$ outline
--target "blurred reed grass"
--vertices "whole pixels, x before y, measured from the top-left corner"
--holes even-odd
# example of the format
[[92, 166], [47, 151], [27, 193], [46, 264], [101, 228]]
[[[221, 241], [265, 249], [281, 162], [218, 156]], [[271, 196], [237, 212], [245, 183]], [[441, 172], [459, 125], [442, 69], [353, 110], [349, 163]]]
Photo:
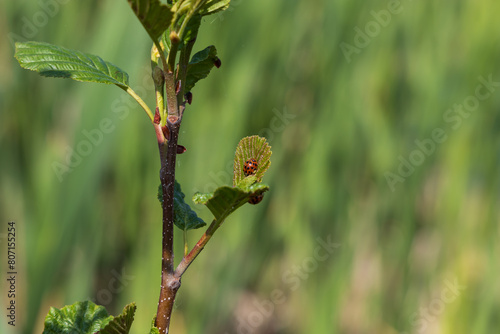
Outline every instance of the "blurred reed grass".
[[[273, 148], [273, 164], [265, 180], [272, 188], [260, 205], [243, 209], [225, 224], [185, 275], [174, 313], [172, 333], [491, 333], [499, 328], [499, 220], [500, 90], [496, 89], [458, 123], [446, 121], [447, 110], [473, 96], [482, 76], [500, 82], [497, 14], [500, 4], [492, 0], [440, 2], [402, 1], [399, 12], [348, 62], [339, 45], [343, 42], [355, 45], [356, 26], [363, 31], [377, 13], [388, 8], [389, 1], [234, 1], [230, 11], [206, 19], [195, 49], [215, 44], [223, 66], [194, 89], [194, 104], [187, 109], [179, 142], [189, 150], [179, 158], [178, 179], [187, 195], [232, 181], [228, 170], [239, 138], [252, 134], [266, 135]], [[40, 333], [49, 306], [61, 307], [77, 300], [93, 299], [115, 314], [130, 300], [139, 305], [133, 332], [146, 332], [156, 308], [160, 274], [160, 208], [156, 198], [159, 164], [152, 129], [142, 111], [128, 100], [118, 88], [42, 78], [17, 66], [9, 38], [27, 37], [97, 54], [129, 72], [133, 87], [153, 88], [147, 71], [150, 42], [124, 1], [56, 2], [60, 9], [43, 24], [40, 12], [46, 10], [38, 2], [14, 1], [0, 3], [0, 69], [1, 221], [15, 220], [19, 227], [18, 257], [20, 277], [18, 325], [19, 333]], [[68, 147], [74, 149], [107, 117], [115, 127], [60, 182], [51, 164], [65, 161]], [[385, 173], [398, 173], [401, 157], [406, 160], [419, 149], [415, 142], [431, 138], [434, 129], [442, 129], [447, 137], [391, 191]], [[318, 237], [341, 245], [322, 261], [317, 258]], [[462, 287], [451, 302], [443, 300], [443, 293], [455, 281]], [[280, 304], [272, 301], [277, 290], [284, 292]], [[177, 260], [182, 252], [182, 234], [178, 234]], [[195, 209], [208, 220], [210, 215], [200, 207]], [[145, 98], [152, 106], [154, 97], [149, 93]], [[201, 231], [188, 238], [192, 245]], [[2, 321], [1, 332], [12, 330]], [[36, 27], [28, 35], [28, 21]]]

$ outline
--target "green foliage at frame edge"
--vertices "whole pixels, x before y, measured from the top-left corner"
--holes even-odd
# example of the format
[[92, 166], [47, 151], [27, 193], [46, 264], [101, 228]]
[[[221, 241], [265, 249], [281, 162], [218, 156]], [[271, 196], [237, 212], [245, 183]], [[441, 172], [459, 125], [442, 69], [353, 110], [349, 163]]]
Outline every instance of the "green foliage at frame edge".
[[132, 10], [135, 14], [152, 40], [156, 42], [161, 35], [173, 24], [172, 20], [180, 17], [193, 10], [195, 15], [204, 16], [213, 14], [226, 9], [229, 7], [230, 0], [206, 0], [199, 8], [194, 8], [194, 2], [189, 0], [181, 3], [178, 1], [167, 1], [167, 3], [163, 3], [158, 0], [127, 0]]
[[156, 41], [170, 25], [174, 14], [171, 10], [171, 6], [161, 3], [160, 0], [127, 0], [133, 12], [134, 12], [146, 31], [153, 41]]
[[99, 306], [90, 301], [85, 301], [72, 304], [59, 309], [51, 307], [49, 312], [45, 319], [45, 324], [43, 334], [72, 334], [76, 333], [85, 334], [92, 334], [96, 333], [105, 334], [128, 334], [131, 327], [136, 309], [135, 303], [127, 304], [121, 314], [115, 317], [110, 315], [103, 306]]
[[[41, 76], [67, 78], [83, 82], [93, 82], [109, 84], [114, 84], [125, 90], [129, 87], [129, 77], [127, 73], [115, 65], [95, 55], [43, 42], [27, 41], [29, 42], [17, 42], [15, 46], [15, 56], [22, 68], [38, 72]], [[152, 39], [157, 40], [168, 29], [173, 18], [172, 5], [163, 4], [158, 0], [128, 0], [132, 9]], [[214, 46], [210, 46], [195, 54], [190, 60], [187, 71], [185, 92], [190, 91], [198, 81], [206, 77], [217, 62], [221, 62], [217, 57], [217, 51]], [[188, 23], [185, 37], [182, 42], [183, 46], [190, 40], [196, 37], [201, 21], [202, 16], [212, 14], [228, 8], [230, 0], [209, 0], [202, 5]], [[166, 47], [168, 38], [164, 38], [164, 44]]]

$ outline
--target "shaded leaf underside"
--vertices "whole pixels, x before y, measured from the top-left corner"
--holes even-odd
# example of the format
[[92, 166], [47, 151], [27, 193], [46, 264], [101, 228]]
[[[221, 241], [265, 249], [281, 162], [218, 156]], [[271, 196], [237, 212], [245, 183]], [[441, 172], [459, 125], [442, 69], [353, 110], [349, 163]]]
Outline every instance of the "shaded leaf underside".
[[164, 31], [170, 26], [173, 16], [173, 14], [170, 7], [165, 4], [163, 4], [158, 0], [128, 0], [129, 3], [132, 9], [153, 41], [157, 41]]

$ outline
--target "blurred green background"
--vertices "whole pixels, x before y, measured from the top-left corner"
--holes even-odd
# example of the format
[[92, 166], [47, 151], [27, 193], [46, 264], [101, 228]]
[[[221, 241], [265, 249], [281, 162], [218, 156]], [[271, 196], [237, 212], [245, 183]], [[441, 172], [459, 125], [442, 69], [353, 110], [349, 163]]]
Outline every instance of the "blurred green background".
[[[255, 134], [266, 136], [273, 149], [272, 165], [264, 180], [271, 188], [260, 205], [243, 207], [226, 222], [183, 277], [171, 329], [171, 333], [287, 333], [494, 333], [500, 328], [499, 158], [500, 150], [500, 55], [499, 2], [494, 0], [408, 1], [401, 2], [346, 0], [233, 0], [229, 11], [205, 18], [195, 50], [215, 44], [223, 65], [193, 89], [194, 101], [185, 114], [180, 141], [188, 151], [179, 157], [177, 176], [188, 198], [196, 191], [211, 191], [216, 186], [230, 184], [233, 153], [240, 138]], [[41, 333], [49, 306], [59, 307], [87, 298], [106, 306], [109, 312], [117, 315], [126, 303], [136, 301], [138, 308], [132, 333], [146, 333], [156, 309], [160, 284], [161, 214], [157, 196], [159, 161], [154, 132], [144, 113], [118, 87], [45, 78], [20, 68], [13, 56], [13, 41], [28, 39], [53, 43], [99, 55], [130, 73], [132, 87], [153, 106], [152, 84], [148, 70], [151, 43], [125, 1], [8, 0], [0, 2], [0, 192], [2, 278], [6, 271], [5, 235], [9, 219], [17, 223], [18, 306], [16, 330], [20, 333]], [[70, 173], [55, 172], [55, 163], [64, 164], [70, 150], [87, 152], [79, 160], [73, 157]], [[182, 234], [176, 234], [177, 262], [182, 252]], [[85, 133], [101, 133], [89, 149]], [[3, 311], [0, 332], [12, 332]], [[2, 309], [7, 306], [6, 281], [2, 279]], [[197, 212], [209, 222], [209, 211], [196, 205]], [[100, 130], [102, 120], [113, 125], [106, 134]], [[188, 235], [191, 247], [203, 231]], [[335, 242], [327, 251], [320, 245]], [[480, 81], [494, 81], [487, 88]]]

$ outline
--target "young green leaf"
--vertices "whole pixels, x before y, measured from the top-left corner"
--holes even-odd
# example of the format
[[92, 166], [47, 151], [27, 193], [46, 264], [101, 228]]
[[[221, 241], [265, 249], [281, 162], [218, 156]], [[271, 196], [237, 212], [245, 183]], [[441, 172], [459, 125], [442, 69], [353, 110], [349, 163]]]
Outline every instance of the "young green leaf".
[[173, 16], [170, 5], [163, 4], [158, 0], [127, 0], [136, 15], [153, 41], [157, 41], [164, 31], [170, 26]]
[[202, 16], [213, 14], [226, 9], [229, 7], [230, 0], [209, 0], [205, 2], [205, 3], [201, 8], [199, 12]]
[[202, 16], [200, 15], [194, 15], [189, 21], [184, 32], [182, 39], [183, 46], [184, 46], [196, 38], [201, 24], [201, 20]]
[[113, 318], [113, 320], [108, 323], [98, 334], [128, 334], [130, 330], [132, 324], [134, 320], [134, 315], [137, 307], [134, 302], [130, 304], [126, 305], [124, 309], [120, 315]]
[[207, 206], [218, 222], [220, 224], [233, 212], [247, 202], [252, 195], [261, 194], [269, 190], [269, 186], [258, 182], [257, 184], [247, 185], [245, 187], [237, 188], [226, 186], [220, 187], [213, 193], [209, 193], [203, 194], [198, 192], [193, 197], [193, 201], [197, 204], [203, 204]]
[[76, 332], [83, 334], [93, 334], [104, 328], [113, 320], [113, 316], [109, 315], [103, 306], [98, 306], [88, 300], [84, 302], [78, 302], [71, 305], [65, 306], [61, 309], [58, 309], [51, 307], [49, 312], [45, 319], [45, 325], [43, 334], [71, 334]]
[[109, 84], [114, 84], [124, 89], [128, 89], [128, 74], [116, 66], [104, 60], [97, 56], [57, 46], [47, 43], [30, 41], [22, 43], [18, 42], [15, 44], [16, 48], [15, 56], [23, 68], [38, 72], [43, 76], [69, 78], [79, 81], [86, 82], [95, 82]]
[[174, 191], [174, 224], [182, 230], [187, 230], [201, 228], [207, 224], [201, 219], [197, 215], [185, 201], [184, 202], [185, 195], [182, 191], [179, 183], [175, 180]]
[[204, 78], [209, 74], [215, 63], [218, 59], [217, 54], [217, 49], [213, 46], [209, 46], [203, 50], [198, 52], [194, 54], [188, 66], [187, 72], [185, 92], [191, 91], [191, 90], [195, 85], [198, 81]]
[[[185, 201], [184, 202], [185, 195], [182, 191], [179, 183], [175, 180], [174, 189], [174, 223], [179, 229], [184, 230], [188, 230], [200, 228], [207, 224], [200, 218], [197, 215]], [[163, 193], [161, 184], [158, 189], [158, 199], [163, 206]]]
[[263, 176], [271, 164], [270, 158], [272, 153], [270, 147], [265, 138], [257, 136], [250, 136], [242, 139], [239, 143], [236, 150], [234, 162], [233, 179], [233, 186], [240, 186], [240, 183], [247, 178], [252, 176], [245, 176], [243, 169], [247, 160], [254, 159], [257, 161], [257, 169], [254, 174], [256, 178], [255, 182], [261, 182]]

